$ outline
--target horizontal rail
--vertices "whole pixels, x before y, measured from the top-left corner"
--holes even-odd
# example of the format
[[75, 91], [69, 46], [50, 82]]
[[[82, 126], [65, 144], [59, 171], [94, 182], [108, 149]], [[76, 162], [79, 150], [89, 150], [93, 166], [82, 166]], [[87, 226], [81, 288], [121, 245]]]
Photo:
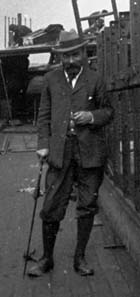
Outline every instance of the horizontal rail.
[[109, 13], [105, 13], [95, 14], [91, 16], [84, 17], [80, 18], [81, 21], [85, 21], [95, 19], [102, 17], [104, 17], [109, 16], [114, 14], [114, 12], [107, 12]]
[[23, 46], [21, 46], [13, 48], [0, 49], [0, 58], [10, 56], [24, 55], [40, 53], [47, 53], [52, 51], [52, 46], [50, 45], [46, 45], [42, 44], [42, 45]]

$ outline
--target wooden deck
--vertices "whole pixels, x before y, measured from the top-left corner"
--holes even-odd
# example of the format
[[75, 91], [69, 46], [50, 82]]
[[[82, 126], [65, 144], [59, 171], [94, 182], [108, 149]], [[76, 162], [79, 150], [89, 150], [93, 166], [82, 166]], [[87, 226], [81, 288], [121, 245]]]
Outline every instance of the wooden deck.
[[[0, 297], [11, 297], [99, 297], [136, 297], [140, 296], [140, 273], [125, 248], [119, 248], [107, 249], [106, 246], [114, 244], [115, 237], [111, 230], [107, 221], [102, 212], [96, 218], [89, 243], [87, 249], [87, 259], [95, 270], [95, 275], [88, 277], [81, 277], [73, 271], [73, 258], [76, 241], [75, 202], [70, 201], [66, 216], [60, 227], [56, 243], [54, 256], [55, 260], [55, 266], [53, 272], [45, 275], [41, 278], [35, 279], [31, 279], [26, 276], [23, 280], [23, 270], [24, 264], [23, 255], [26, 249], [33, 206], [33, 199], [31, 194], [34, 187], [38, 171], [38, 164], [34, 152], [27, 153], [20, 153], [16, 154], [8, 153], [5, 155], [1, 155], [0, 162], [0, 166], [1, 170], [0, 175], [1, 192], [0, 199], [0, 231], [1, 235], [0, 252]], [[41, 222], [39, 218], [39, 213], [42, 203], [42, 198], [39, 198], [37, 211], [31, 247], [31, 250], [36, 249], [35, 257], [39, 257], [42, 251], [41, 232]], [[33, 264], [29, 261], [27, 269]], [[43, 191], [44, 176], [42, 182], [42, 189]]]
[[0, 131], [0, 151], [2, 154], [6, 154], [8, 152], [26, 152], [35, 151], [37, 148], [37, 127], [30, 124], [31, 125], [12, 126], [6, 127]]

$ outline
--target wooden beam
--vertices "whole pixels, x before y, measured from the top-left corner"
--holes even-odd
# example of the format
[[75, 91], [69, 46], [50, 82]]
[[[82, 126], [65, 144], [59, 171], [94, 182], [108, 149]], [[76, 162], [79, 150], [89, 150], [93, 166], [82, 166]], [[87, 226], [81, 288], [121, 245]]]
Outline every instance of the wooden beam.
[[114, 15], [115, 21], [118, 21], [119, 20], [117, 7], [116, 2], [116, 0], [111, 0], [112, 4], [113, 11]]
[[25, 55], [41, 53], [47, 53], [52, 51], [52, 46], [50, 45], [43, 45], [45, 44], [41, 45], [26, 46], [22, 46], [13, 48], [0, 49], [0, 58], [4, 57], [21, 55]]
[[130, 34], [131, 44], [131, 56], [132, 64], [133, 66], [138, 65], [140, 64], [140, 52], [139, 48], [140, 44], [140, 1], [138, 0], [132, 1], [134, 0], [130, 0], [130, 28], [131, 36]]
[[107, 13], [99, 13], [92, 16], [89, 16], [80, 18], [81, 22], [82, 21], [92, 20], [93, 18], [93, 20], [96, 19], [103, 17], [109, 16], [114, 14], [114, 12], [109, 12]]
[[78, 33], [81, 39], [82, 41], [83, 39], [83, 33], [81, 24], [79, 12], [77, 2], [77, 0], [72, 0], [73, 9], [75, 17], [75, 19], [77, 27]]

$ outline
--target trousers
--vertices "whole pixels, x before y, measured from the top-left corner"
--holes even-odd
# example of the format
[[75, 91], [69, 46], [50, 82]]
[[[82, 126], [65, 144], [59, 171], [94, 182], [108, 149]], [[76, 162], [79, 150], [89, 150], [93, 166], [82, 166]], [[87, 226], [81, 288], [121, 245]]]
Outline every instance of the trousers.
[[76, 181], [78, 188], [78, 195], [76, 203], [76, 208], [77, 218], [86, 216], [91, 214], [95, 215], [98, 211], [98, 194], [99, 188], [102, 182], [104, 174], [104, 166], [92, 168], [83, 168], [80, 156], [80, 152], [79, 145], [77, 137], [74, 135], [72, 136], [67, 136], [65, 146], [63, 166], [62, 168], [56, 168], [50, 164], [50, 165], [46, 174], [45, 183], [45, 189], [43, 206], [40, 213], [40, 217], [47, 223], [60, 222], [64, 218], [66, 211], [70, 198], [70, 194], [72, 190], [73, 183]]

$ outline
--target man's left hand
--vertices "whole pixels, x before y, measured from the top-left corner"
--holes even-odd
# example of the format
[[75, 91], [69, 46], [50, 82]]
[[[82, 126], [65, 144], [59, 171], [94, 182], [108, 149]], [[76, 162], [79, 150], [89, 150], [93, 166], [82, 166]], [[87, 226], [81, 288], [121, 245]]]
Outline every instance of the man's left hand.
[[81, 125], [90, 124], [94, 122], [94, 120], [92, 112], [88, 111], [78, 111], [77, 113], [76, 111], [73, 115], [73, 118], [75, 122], [76, 125]]

